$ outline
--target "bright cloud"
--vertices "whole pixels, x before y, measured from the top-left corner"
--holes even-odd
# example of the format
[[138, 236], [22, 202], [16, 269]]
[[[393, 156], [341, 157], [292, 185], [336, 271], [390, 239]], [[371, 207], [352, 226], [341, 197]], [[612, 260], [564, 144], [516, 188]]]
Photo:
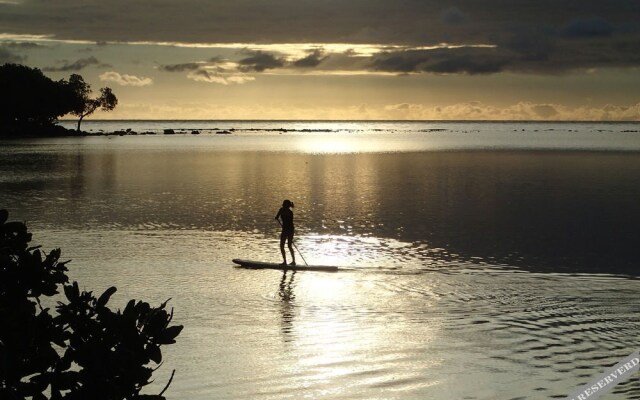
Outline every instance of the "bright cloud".
[[403, 103], [384, 106], [380, 113], [383, 119], [418, 120], [488, 120], [505, 121], [516, 120], [520, 121], [539, 120], [572, 121], [595, 121], [608, 120], [631, 121], [640, 120], [640, 103], [628, 106], [622, 106], [606, 105], [602, 107], [570, 107], [559, 104], [520, 102], [504, 107], [498, 107], [479, 102], [466, 102], [443, 106], [427, 106], [420, 104]]
[[414, 103], [404, 103], [380, 105], [366, 103], [344, 107], [325, 106], [305, 107], [292, 105], [255, 104], [251, 106], [231, 105], [222, 102], [216, 103], [182, 102], [178, 105], [151, 105], [144, 103], [126, 103], [109, 114], [109, 118], [124, 119], [140, 119], [140, 113], [152, 119], [190, 118], [195, 119], [271, 119], [376, 120], [470, 120], [517, 121], [542, 120], [540, 112], [546, 115], [552, 110], [554, 114], [545, 120], [564, 121], [633, 121], [640, 120], [640, 103], [624, 106], [606, 105], [602, 107], [569, 107], [558, 104], [521, 102], [499, 107], [479, 102], [456, 103], [445, 106], [436, 106]]
[[146, 86], [150, 85], [154, 82], [151, 78], [134, 76], [134, 75], [125, 74], [121, 74], [117, 72], [113, 71], [102, 73], [99, 77], [101, 81], [112, 82], [122, 86]]

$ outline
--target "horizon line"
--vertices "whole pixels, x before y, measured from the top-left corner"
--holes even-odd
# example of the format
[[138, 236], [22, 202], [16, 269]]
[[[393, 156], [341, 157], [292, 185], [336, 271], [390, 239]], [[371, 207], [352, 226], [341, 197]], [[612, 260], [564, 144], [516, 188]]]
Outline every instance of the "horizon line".
[[[481, 119], [477, 120], [471, 119], [442, 119], [438, 120], [400, 119], [262, 119], [258, 118], [238, 119], [231, 118], [221, 119], [214, 118], [210, 119], [153, 119], [137, 118], [131, 119], [127, 118], [123, 119], [111, 119], [96, 118], [92, 119], [84, 119], [83, 122], [131, 122], [192, 121], [204, 121], [259, 122], [413, 122], [436, 123], [640, 123], [640, 120], [551, 120], [543, 119], [519, 120], [497, 119]], [[77, 118], [69, 119], [59, 119], [58, 122], [77, 122]]]

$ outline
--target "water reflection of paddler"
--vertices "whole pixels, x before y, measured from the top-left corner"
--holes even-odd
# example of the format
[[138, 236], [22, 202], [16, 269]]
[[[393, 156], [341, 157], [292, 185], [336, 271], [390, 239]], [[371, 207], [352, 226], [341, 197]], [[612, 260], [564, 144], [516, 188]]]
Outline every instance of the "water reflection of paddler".
[[295, 313], [294, 302], [295, 298], [294, 289], [294, 279], [296, 272], [291, 270], [291, 274], [288, 278], [286, 269], [282, 276], [279, 287], [278, 295], [281, 300], [281, 326], [284, 342], [291, 342], [293, 339], [292, 335], [293, 333], [293, 324]]
[[280, 248], [283, 259], [282, 265], [287, 265], [286, 253], [284, 247], [285, 242], [286, 240], [293, 261], [289, 265], [296, 266], [295, 255], [293, 248], [294, 225], [293, 220], [293, 212], [291, 209], [295, 205], [289, 200], [284, 200], [281, 207], [276, 215], [275, 219], [279, 221], [282, 227], [282, 231], [280, 237]]
[[285, 302], [291, 302], [295, 299], [295, 295], [293, 291], [294, 283], [294, 278], [297, 271], [291, 271], [291, 276], [287, 280], [287, 271], [285, 270], [282, 277], [280, 282], [278, 296]]

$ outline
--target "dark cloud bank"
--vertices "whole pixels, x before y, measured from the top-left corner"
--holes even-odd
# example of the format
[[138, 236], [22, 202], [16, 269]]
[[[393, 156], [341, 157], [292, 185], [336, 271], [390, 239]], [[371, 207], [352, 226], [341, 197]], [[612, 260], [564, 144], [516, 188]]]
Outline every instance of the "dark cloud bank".
[[61, 65], [55, 66], [44, 67], [42, 71], [55, 72], [60, 72], [79, 71], [87, 67], [92, 66], [106, 67], [110, 67], [112, 65], [102, 63], [97, 59], [92, 56], [87, 58], [82, 58], [72, 62], [65, 60], [61, 62]]
[[[456, 2], [412, 0], [327, 0], [323, 1], [289, 0], [182, 1], [166, 0], [147, 0], [132, 2], [121, 0], [106, 2], [71, 0], [44, 1], [27, 0], [20, 4], [0, 4], [0, 25], [5, 32], [20, 34], [52, 34], [61, 39], [80, 39], [98, 42], [129, 41], [212, 43], [363, 43], [407, 46], [402, 49], [382, 52], [374, 57], [368, 68], [375, 70], [399, 73], [419, 72], [485, 74], [505, 71], [556, 73], [582, 68], [640, 66], [640, 3], [636, 0], [545, 0], [521, 2], [510, 0], [461, 0]], [[247, 54], [238, 62], [244, 71], [261, 72], [288, 64], [277, 55], [264, 52]], [[295, 62], [293, 67], [318, 68], [337, 58], [318, 50]], [[416, 48], [441, 43], [476, 45], [487, 44], [496, 48], [476, 48], [421, 50]], [[9, 49], [4, 49], [6, 59]]]
[[271, 53], [260, 51], [244, 51], [246, 57], [239, 60], [239, 70], [243, 72], [262, 72], [268, 69], [280, 68], [286, 65], [286, 61]]

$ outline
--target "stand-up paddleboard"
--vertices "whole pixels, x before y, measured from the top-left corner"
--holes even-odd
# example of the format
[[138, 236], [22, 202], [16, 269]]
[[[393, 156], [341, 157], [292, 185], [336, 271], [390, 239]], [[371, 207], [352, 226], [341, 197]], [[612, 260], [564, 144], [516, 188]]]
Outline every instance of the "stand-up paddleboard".
[[231, 260], [236, 264], [237, 264], [245, 268], [260, 269], [273, 269], [280, 270], [303, 271], [316, 271], [333, 272], [338, 271], [338, 267], [334, 266], [303, 265], [284, 265], [276, 263], [272, 263], [256, 261], [237, 259]]

